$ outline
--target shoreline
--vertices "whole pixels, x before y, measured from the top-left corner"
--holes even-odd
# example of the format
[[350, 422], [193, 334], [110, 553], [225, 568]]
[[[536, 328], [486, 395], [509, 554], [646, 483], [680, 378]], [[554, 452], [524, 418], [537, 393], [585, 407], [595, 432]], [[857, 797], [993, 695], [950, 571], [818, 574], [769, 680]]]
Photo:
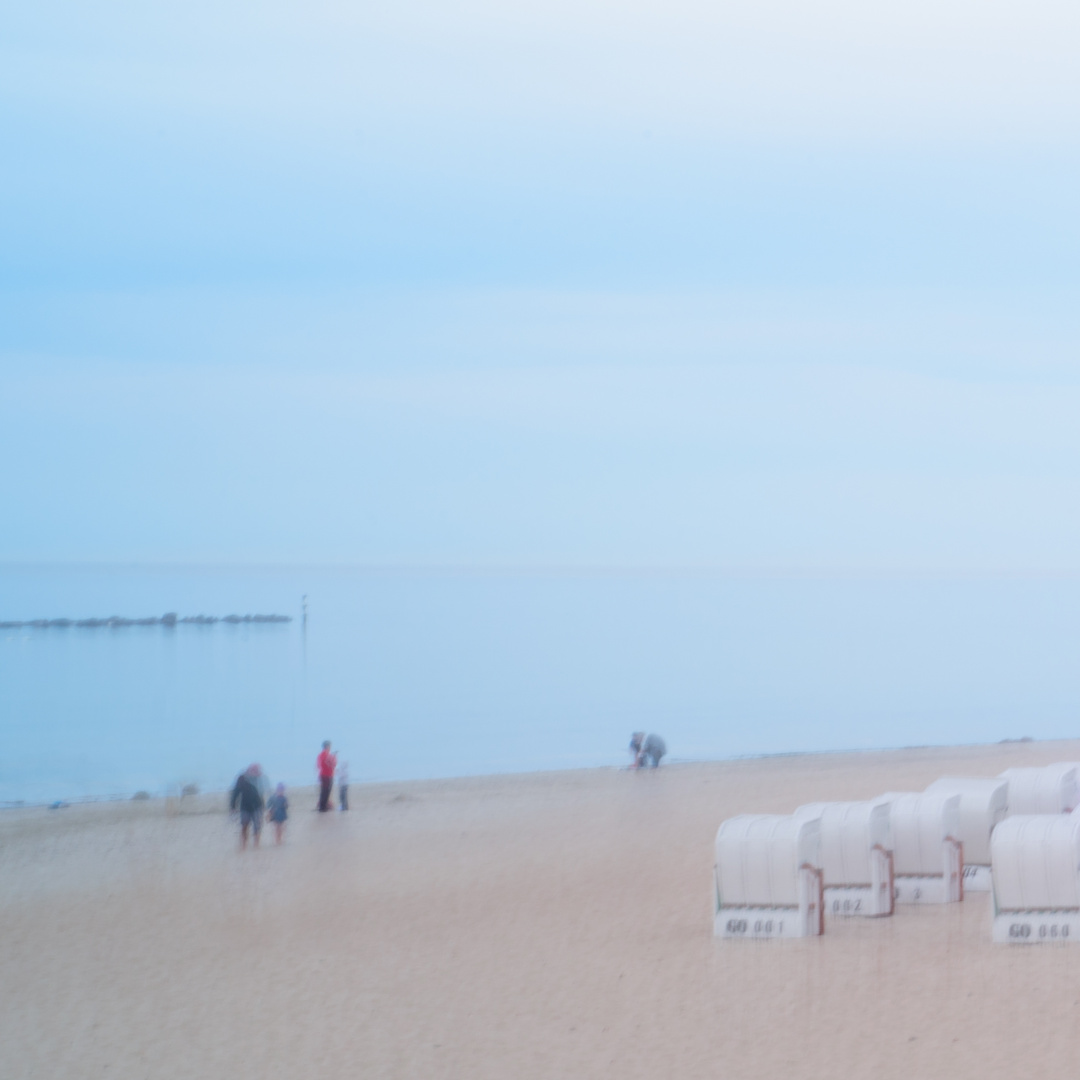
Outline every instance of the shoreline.
[[[1021, 747], [1040, 748], [1055, 745], [1070, 745], [1075, 740], [1022, 738], [1004, 739], [991, 743], [928, 744], [864, 749], [778, 751], [721, 758], [665, 758], [660, 768], [665, 770], [693, 766], [716, 766], [747, 762], [809, 758], [846, 757], [857, 755], [895, 754], [913, 752], [960, 752], [966, 750]], [[356, 789], [380, 785], [440, 783], [450, 781], [466, 782], [497, 777], [509, 778], [597, 771], [626, 771], [627, 765], [614, 764], [573, 766], [561, 769], [524, 769], [515, 771], [471, 773], [398, 779], [352, 780], [349, 787]], [[137, 791], [105, 795], [78, 795], [50, 801], [0, 800], [0, 814], [14, 810], [71, 809], [79, 806], [130, 802], [157, 803], [191, 797], [147, 791], [147, 798], [136, 798]], [[229, 787], [200, 788], [198, 795], [227, 795]], [[290, 790], [299, 790], [313, 785], [287, 785]]]

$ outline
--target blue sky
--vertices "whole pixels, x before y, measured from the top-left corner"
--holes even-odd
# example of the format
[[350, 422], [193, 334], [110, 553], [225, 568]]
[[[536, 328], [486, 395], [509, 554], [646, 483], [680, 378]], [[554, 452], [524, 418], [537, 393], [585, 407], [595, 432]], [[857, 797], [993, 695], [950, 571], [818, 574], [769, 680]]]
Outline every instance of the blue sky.
[[41, 3], [6, 12], [0, 58], [0, 368], [0, 560], [316, 561], [1056, 570], [1080, 566], [1080, 387], [1076, 189], [1080, 189], [1080, 14], [1072, 4], [913, 3], [896, 10], [837, 2], [635, 3], [245, 4]]

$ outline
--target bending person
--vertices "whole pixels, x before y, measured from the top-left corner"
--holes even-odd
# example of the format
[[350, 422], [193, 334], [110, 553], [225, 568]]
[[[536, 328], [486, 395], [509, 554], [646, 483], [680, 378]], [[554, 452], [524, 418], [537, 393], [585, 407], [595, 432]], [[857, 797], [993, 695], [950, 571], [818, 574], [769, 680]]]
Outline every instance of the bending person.
[[634, 759], [631, 768], [638, 769], [646, 766], [657, 768], [662, 757], [666, 755], [666, 746], [663, 739], [655, 734], [647, 734], [643, 732], [634, 732], [630, 741], [629, 750]]

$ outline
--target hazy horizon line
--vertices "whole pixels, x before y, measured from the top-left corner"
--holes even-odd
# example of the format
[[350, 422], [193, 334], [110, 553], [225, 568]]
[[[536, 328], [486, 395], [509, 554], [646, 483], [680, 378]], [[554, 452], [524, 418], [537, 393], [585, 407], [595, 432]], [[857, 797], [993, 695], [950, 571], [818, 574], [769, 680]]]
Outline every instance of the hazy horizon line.
[[23, 570], [212, 570], [251, 571], [280, 570], [349, 571], [370, 573], [491, 574], [543, 574], [577, 576], [716, 576], [778, 578], [983, 578], [1080, 579], [1080, 565], [1039, 567], [1027, 565], [883, 564], [692, 562], [517, 560], [512, 561], [470, 560], [389, 560], [249, 559], [57, 559], [37, 560], [0, 558], [0, 571]]

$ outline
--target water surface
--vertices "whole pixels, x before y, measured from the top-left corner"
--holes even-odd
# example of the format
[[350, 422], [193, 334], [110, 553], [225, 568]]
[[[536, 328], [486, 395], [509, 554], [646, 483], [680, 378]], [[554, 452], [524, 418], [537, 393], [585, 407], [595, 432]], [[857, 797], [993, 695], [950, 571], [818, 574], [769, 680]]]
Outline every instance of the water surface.
[[[0, 803], [164, 791], [176, 784], [224, 787], [245, 764], [257, 759], [274, 779], [310, 784], [320, 740], [331, 738], [349, 761], [354, 781], [623, 764], [629, 731], [644, 727], [664, 734], [673, 759], [701, 759], [768, 753], [1075, 736], [1080, 709], [1080, 582], [1071, 578], [766, 576], [663, 572], [511, 572], [197, 568], [8, 567], [0, 569], [0, 619], [182, 614], [281, 613], [295, 616], [290, 624], [0, 630]], [[306, 593], [310, 619], [299, 618]]]

